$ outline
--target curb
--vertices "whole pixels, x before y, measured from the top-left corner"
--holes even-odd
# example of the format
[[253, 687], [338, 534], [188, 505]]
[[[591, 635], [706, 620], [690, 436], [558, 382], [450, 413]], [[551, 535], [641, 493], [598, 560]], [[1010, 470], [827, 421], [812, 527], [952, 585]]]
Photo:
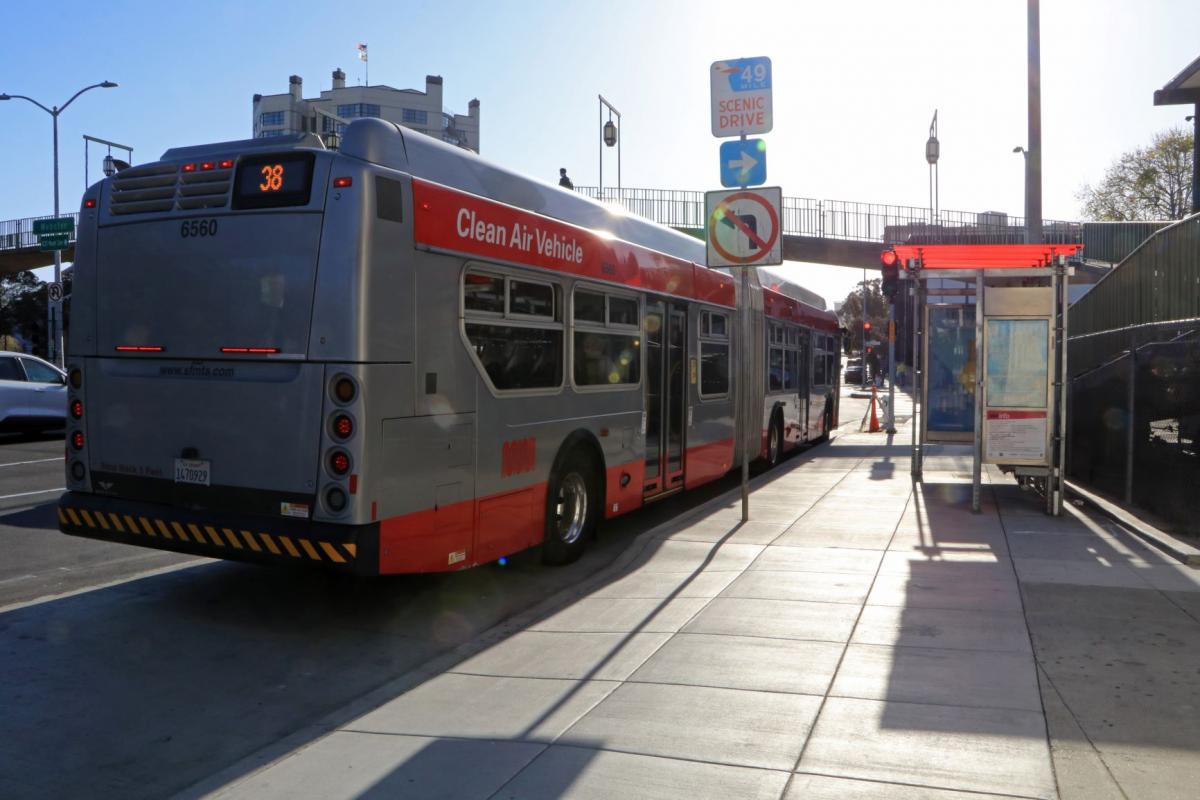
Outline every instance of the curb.
[[1123, 526], [1150, 545], [1162, 551], [1186, 566], [1200, 569], [1200, 550], [1150, 525], [1124, 509], [1082, 488], [1070, 481], [1064, 481], [1068, 491], [1082, 499], [1106, 516]]

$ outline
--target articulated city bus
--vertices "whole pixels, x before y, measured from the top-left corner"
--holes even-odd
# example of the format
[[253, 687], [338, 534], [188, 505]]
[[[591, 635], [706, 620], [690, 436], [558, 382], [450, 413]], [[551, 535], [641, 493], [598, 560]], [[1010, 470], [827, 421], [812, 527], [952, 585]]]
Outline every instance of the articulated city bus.
[[[547, 563], [576, 559], [598, 521], [718, 478], [740, 463], [741, 449], [772, 463], [785, 451], [826, 436], [836, 421], [839, 336], [835, 317], [799, 287], [751, 285], [753, 359], [738, 359], [740, 280], [703, 266], [704, 246], [691, 237], [498, 167], [475, 155], [378, 119], [350, 123], [339, 151], [328, 151], [312, 134], [171, 149], [159, 161], [125, 170], [89, 188], [81, 205], [68, 364], [67, 492], [59, 503], [60, 530], [70, 534], [225, 558], [316, 564], [368, 574], [458, 570], [539, 545]], [[738, 382], [748, 389], [746, 414], [740, 414]]]

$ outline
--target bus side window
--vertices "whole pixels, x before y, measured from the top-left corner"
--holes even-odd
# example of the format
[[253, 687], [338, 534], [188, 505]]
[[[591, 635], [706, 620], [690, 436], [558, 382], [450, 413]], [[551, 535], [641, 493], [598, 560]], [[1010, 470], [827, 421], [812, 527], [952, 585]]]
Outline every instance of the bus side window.
[[478, 363], [496, 391], [560, 388], [563, 377], [564, 332], [561, 318], [558, 287], [548, 283], [521, 280], [470, 268], [464, 275], [463, 290], [464, 329]]

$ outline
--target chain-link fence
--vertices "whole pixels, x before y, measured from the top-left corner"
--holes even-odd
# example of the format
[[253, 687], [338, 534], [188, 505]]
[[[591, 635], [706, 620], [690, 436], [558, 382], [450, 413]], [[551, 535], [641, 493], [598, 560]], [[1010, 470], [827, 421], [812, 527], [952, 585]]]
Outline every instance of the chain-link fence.
[[1178, 532], [1200, 536], [1200, 398], [1200, 320], [1188, 327], [1178, 322], [1138, 327], [1127, 334], [1128, 349], [1113, 359], [1078, 375], [1071, 380], [1069, 397], [1068, 476], [1127, 505], [1137, 506], [1154, 513]]

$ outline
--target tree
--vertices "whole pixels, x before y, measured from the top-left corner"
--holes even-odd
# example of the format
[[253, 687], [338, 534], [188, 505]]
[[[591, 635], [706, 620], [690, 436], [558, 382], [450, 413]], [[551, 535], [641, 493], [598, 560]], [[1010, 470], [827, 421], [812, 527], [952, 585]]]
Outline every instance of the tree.
[[1087, 218], [1100, 221], [1180, 219], [1190, 211], [1193, 153], [1193, 134], [1177, 127], [1155, 135], [1152, 145], [1125, 153], [1117, 159], [1096, 187], [1086, 183], [1077, 194]]
[[24, 339], [28, 344], [26, 351], [38, 354], [45, 354], [47, 341], [46, 330], [47, 304], [45, 286], [30, 270], [0, 276], [0, 338], [8, 345], [19, 339]]
[[[862, 350], [863, 299], [863, 291], [861, 286], [848, 294], [839, 312], [841, 323], [847, 330], [846, 344], [851, 352]], [[881, 290], [881, 279], [877, 278], [867, 281], [866, 321], [871, 322], [872, 328], [869, 338], [880, 340], [886, 336], [887, 312], [887, 301]]]

